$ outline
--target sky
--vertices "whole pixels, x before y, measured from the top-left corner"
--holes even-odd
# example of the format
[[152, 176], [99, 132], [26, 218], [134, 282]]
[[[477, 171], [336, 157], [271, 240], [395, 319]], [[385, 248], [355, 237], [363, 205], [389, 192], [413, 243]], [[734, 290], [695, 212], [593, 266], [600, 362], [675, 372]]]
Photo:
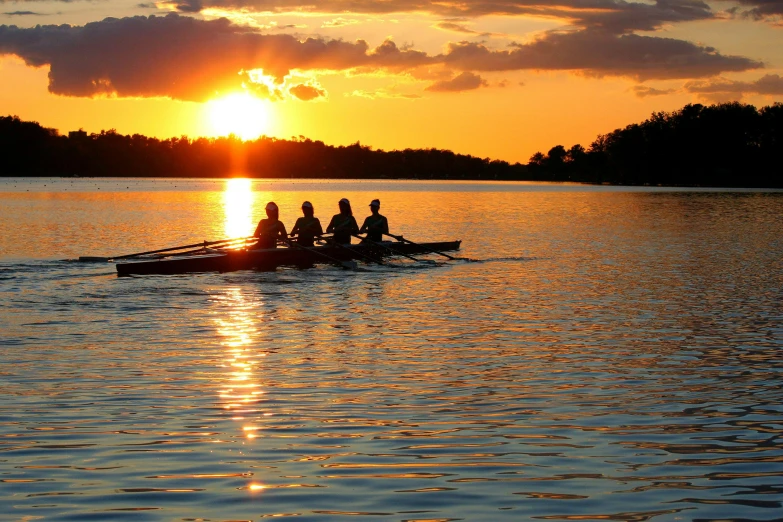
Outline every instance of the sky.
[[434, 147], [476, 156], [525, 163], [537, 150], [545, 153], [555, 145], [588, 147], [597, 136], [648, 118], [653, 112], [674, 111], [689, 103], [740, 101], [761, 107], [783, 100], [783, 0], [733, 0], [706, 2], [695, 0], [462, 0], [430, 2], [411, 0], [0, 0], [0, 116], [14, 115], [66, 133], [80, 128], [90, 132], [113, 129], [123, 134], [142, 134], [159, 138], [234, 135], [250, 140], [262, 135], [285, 139], [304, 137], [335, 145], [361, 144], [384, 150]]

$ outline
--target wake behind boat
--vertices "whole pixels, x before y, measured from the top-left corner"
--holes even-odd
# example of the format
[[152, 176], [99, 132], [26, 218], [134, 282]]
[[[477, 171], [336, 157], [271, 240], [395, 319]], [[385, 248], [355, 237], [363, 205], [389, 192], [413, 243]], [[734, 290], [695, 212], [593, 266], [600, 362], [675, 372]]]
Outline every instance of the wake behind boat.
[[[242, 270], [271, 271], [281, 266], [306, 267], [318, 264], [332, 264], [350, 267], [348, 263], [354, 260], [368, 261], [384, 264], [381, 258], [399, 256], [410, 257], [417, 254], [435, 253], [455, 259], [441, 252], [459, 250], [461, 241], [414, 243], [400, 236], [393, 236], [397, 241], [368, 242], [346, 245], [332, 243], [310, 247], [302, 246], [289, 240], [280, 248], [257, 249], [246, 245], [248, 238], [203, 243], [198, 249], [192, 250], [197, 244], [109, 258], [117, 262], [116, 267], [119, 276], [158, 274], [177, 274], [207, 272], [228, 272]], [[108, 260], [105, 258], [80, 258], [85, 261], [94, 260]]]

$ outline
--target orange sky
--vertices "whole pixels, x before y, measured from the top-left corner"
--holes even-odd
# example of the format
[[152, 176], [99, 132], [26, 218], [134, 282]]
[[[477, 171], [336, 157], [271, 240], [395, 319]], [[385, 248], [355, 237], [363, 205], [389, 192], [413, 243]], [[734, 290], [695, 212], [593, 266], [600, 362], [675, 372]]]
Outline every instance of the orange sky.
[[233, 132], [249, 139], [261, 134], [285, 138], [302, 135], [336, 145], [356, 142], [382, 149], [438, 147], [492, 159], [526, 162], [532, 154], [559, 145], [590, 144], [597, 135], [646, 118], [654, 111], [672, 111], [688, 103], [739, 100], [761, 106], [783, 99], [783, 0], [746, 0], [705, 3], [695, 0], [642, 1], [598, 0], [465, 0], [461, 2], [338, 0], [177, 0], [143, 4], [124, 0], [108, 2], [0, 0], [0, 115], [15, 115], [65, 132], [83, 127], [88, 133], [113, 128], [124, 134], [138, 133], [165, 138], [173, 136], [211, 136]]

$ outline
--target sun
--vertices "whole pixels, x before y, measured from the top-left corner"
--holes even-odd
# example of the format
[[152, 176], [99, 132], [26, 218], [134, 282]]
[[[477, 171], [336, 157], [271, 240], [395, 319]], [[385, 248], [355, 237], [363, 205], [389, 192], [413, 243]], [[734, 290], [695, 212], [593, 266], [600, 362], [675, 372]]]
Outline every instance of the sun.
[[214, 134], [220, 136], [225, 136], [232, 134], [244, 140], [253, 140], [268, 132], [271, 111], [269, 102], [255, 97], [248, 93], [234, 93], [209, 101], [207, 105], [210, 125]]

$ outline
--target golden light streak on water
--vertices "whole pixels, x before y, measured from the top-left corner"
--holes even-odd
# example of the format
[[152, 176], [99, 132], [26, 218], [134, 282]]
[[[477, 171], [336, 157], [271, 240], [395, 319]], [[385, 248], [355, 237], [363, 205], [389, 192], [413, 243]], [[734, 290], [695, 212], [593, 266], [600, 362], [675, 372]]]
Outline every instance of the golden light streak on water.
[[[229, 370], [224, 384], [219, 393], [224, 409], [233, 412], [235, 421], [243, 421], [248, 417], [253, 418], [261, 413], [256, 407], [264, 393], [259, 382], [255, 381], [255, 369], [266, 353], [258, 352], [253, 346], [253, 341], [258, 332], [253, 307], [239, 289], [233, 288], [218, 298], [224, 303], [224, 311], [216, 318], [217, 330], [223, 339], [221, 343], [227, 350], [223, 366]], [[246, 439], [253, 439], [258, 436], [257, 432], [260, 428], [253, 425], [244, 425], [242, 430]]]
[[250, 179], [239, 178], [227, 179], [223, 196], [225, 219], [225, 235], [230, 238], [251, 236], [254, 230], [254, 225], [252, 213], [255, 194], [252, 190], [252, 183]]

